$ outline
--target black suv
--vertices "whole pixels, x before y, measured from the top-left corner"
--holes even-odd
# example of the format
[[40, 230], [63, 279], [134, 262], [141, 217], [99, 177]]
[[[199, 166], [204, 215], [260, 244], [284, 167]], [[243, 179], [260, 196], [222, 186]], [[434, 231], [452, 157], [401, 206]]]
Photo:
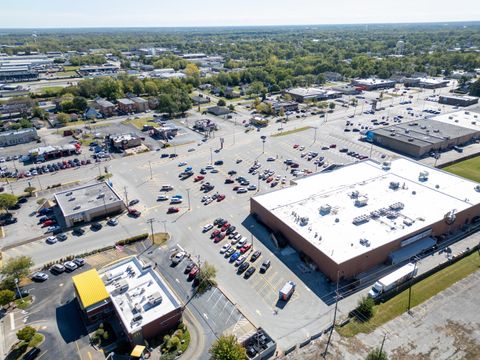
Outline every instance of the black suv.
[[260, 269], [260, 273], [265, 273], [270, 266], [271, 264], [270, 260], [264, 260], [264, 261], [261, 266]]
[[34, 347], [23, 356], [23, 360], [32, 360], [36, 358], [40, 353], [41, 351], [39, 348], [35, 347]]

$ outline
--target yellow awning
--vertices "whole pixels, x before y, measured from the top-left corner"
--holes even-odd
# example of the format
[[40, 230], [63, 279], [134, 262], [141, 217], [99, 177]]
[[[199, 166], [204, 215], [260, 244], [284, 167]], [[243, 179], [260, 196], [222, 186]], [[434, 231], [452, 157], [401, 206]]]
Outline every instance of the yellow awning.
[[72, 279], [81, 304], [84, 309], [90, 306], [98, 303], [109, 298], [109, 295], [102, 280], [101, 279], [96, 269], [91, 269], [78, 275], [73, 276]]
[[141, 358], [140, 357], [142, 356], [145, 349], [145, 346], [140, 345], [136, 345], [134, 349], [132, 350], [131, 355], [133, 357]]

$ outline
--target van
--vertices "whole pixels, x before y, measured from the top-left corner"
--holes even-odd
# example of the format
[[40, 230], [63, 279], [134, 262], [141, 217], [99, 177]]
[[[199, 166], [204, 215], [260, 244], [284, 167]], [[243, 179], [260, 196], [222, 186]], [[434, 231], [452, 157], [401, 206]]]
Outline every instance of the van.
[[161, 187], [161, 191], [168, 191], [173, 190], [173, 186], [166, 184], [168, 185], [164, 185]]

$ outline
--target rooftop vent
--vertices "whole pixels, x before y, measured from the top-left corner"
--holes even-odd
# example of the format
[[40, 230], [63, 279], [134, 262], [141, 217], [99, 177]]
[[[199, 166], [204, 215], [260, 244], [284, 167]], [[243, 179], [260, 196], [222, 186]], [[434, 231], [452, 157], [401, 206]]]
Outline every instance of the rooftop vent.
[[423, 182], [428, 180], [429, 173], [427, 172], [429, 171], [421, 171], [419, 174], [419, 181]]
[[414, 222], [410, 219], [405, 218], [403, 221], [403, 223], [407, 226], [411, 226], [413, 223]]
[[360, 191], [357, 190], [353, 191], [350, 195], [352, 199], [355, 199], [359, 197], [359, 192]]
[[300, 225], [302, 226], [306, 226], [308, 224], [309, 220], [309, 218], [307, 217], [300, 217]]
[[384, 161], [382, 164], [382, 169], [385, 170], [390, 170], [391, 166], [391, 162], [389, 161]]
[[396, 219], [398, 217], [398, 213], [394, 211], [387, 211], [386, 216], [389, 219]]
[[399, 182], [396, 182], [392, 181], [391, 183], [390, 181], [389, 187], [390, 189], [397, 190], [399, 187]]
[[156, 292], [147, 297], [149, 304], [154, 305], [160, 304], [162, 301], [162, 297], [160, 293], [161, 292]]
[[438, 133], [439, 133], [439, 129], [433, 129], [433, 132]]
[[319, 210], [320, 214], [323, 215], [329, 214], [331, 210], [331, 206], [327, 204], [325, 204], [321, 206]]
[[378, 218], [382, 215], [381, 214], [379, 210], [375, 210], [371, 212], [370, 213], [371, 218]]
[[408, 138], [408, 142], [412, 142], [415, 140], [412, 138]]
[[402, 202], [398, 202], [396, 203], [395, 203], [389, 206], [390, 209], [392, 210], [399, 211], [397, 210], [402, 210], [404, 208], [404, 204]]
[[371, 245], [369, 240], [367, 239], [363, 239], [363, 238], [359, 240], [359, 243], [364, 246], [369, 247]]
[[419, 127], [422, 129], [426, 129], [426, 127], [427, 126], [423, 125]]

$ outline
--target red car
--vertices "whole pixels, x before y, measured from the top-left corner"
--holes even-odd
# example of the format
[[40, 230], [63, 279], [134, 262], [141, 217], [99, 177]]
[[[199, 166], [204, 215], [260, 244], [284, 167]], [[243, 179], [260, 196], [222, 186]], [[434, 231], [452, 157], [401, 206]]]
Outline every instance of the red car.
[[241, 186], [234, 186], [233, 189], [233, 191], [237, 191], [240, 187]]
[[293, 147], [295, 149], [299, 147], [299, 145], [298, 144], [294, 144]]
[[240, 250], [240, 251], [242, 254], [248, 251], [252, 246], [252, 244], [245, 244]]
[[336, 144], [332, 144], [331, 143], [330, 148], [336, 148]]
[[222, 232], [224, 232], [231, 226], [228, 222], [224, 224], [221, 229]]
[[214, 242], [215, 243], [217, 243], [224, 239], [226, 235], [224, 234], [226, 233], [220, 233], [215, 237]]
[[175, 207], [172, 207], [168, 208], [167, 212], [168, 214], [175, 213], [179, 212], [179, 208]]
[[215, 238], [216, 236], [220, 234], [220, 230], [217, 229], [213, 231], [210, 236], [211, 239]]
[[222, 194], [218, 196], [216, 200], [218, 201], [216, 202], [219, 202], [225, 199], [225, 195], [223, 194]]
[[188, 278], [191, 279], [195, 278], [198, 274], [200, 270], [198, 266], [195, 265], [190, 271], [188, 275]]
[[269, 183], [273, 181], [273, 176], [272, 178], [271, 176], [267, 178], [266, 182]]
[[197, 182], [203, 180], [205, 177], [201, 175], [199, 175], [194, 178], [194, 182]]
[[46, 227], [51, 226], [56, 224], [56, 220], [50, 219], [46, 220], [46, 221], [42, 223], [42, 227]]
[[298, 168], [299, 166], [299, 164], [297, 163], [293, 163], [292, 165], [291, 163], [291, 168]]
[[129, 215], [136, 218], [140, 217], [141, 213], [141, 212], [135, 209], [129, 209], [128, 212]]

